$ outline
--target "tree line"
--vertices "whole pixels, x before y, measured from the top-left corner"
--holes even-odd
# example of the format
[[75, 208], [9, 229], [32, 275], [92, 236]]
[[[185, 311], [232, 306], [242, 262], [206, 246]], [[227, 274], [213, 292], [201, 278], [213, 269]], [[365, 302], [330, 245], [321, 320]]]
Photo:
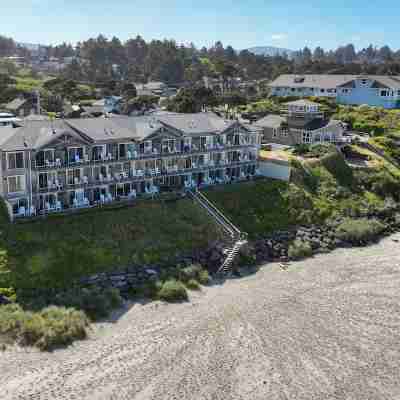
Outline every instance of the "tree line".
[[[123, 42], [117, 37], [108, 38], [100, 34], [98, 37], [79, 42], [74, 46], [65, 42], [57, 46], [44, 46], [39, 49], [44, 58], [56, 57], [58, 58], [71, 57], [75, 58], [63, 72], [64, 78], [93, 83], [99, 83], [111, 80], [121, 80], [141, 83], [156, 80], [171, 84], [186, 82], [198, 82], [205, 76], [226, 79], [239, 77], [245, 80], [270, 80], [283, 73], [305, 73], [358, 74], [362, 73], [377, 74], [400, 74], [400, 50], [394, 51], [389, 46], [377, 47], [372, 45], [357, 51], [353, 43], [333, 50], [325, 50], [319, 46], [314, 49], [306, 47], [294, 53], [293, 58], [286, 55], [272, 57], [253, 54], [247, 50], [237, 51], [230, 45], [225, 46], [219, 41], [209, 48], [197, 48], [193, 45], [179, 45], [173, 40], [153, 40], [146, 42], [140, 35]], [[0, 56], [22, 54], [29, 58], [29, 51], [17, 44], [11, 39], [0, 36]]]

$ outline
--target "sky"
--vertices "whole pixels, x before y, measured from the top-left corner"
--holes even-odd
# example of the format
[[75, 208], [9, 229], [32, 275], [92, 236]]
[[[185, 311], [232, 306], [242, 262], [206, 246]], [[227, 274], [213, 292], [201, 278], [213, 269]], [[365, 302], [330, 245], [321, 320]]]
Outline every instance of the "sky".
[[231, 45], [236, 49], [242, 49], [254, 46], [276, 46], [296, 50], [307, 45], [312, 48], [320, 46], [326, 49], [332, 49], [351, 42], [358, 48], [366, 47], [371, 43], [378, 46], [387, 44], [394, 50], [400, 49], [400, 6], [398, 0], [386, 0], [384, 4], [375, 0], [302, 0], [195, 0], [17, 0], [3, 1], [7, 4], [0, 5], [0, 35], [11, 37], [20, 42], [47, 44], [56, 44], [64, 41], [73, 43], [93, 37], [101, 33], [108, 37], [117, 36], [123, 41], [140, 34], [145, 40], [169, 38], [174, 39], [179, 43], [194, 43], [197, 47], [210, 46], [219, 39], [225, 45]]

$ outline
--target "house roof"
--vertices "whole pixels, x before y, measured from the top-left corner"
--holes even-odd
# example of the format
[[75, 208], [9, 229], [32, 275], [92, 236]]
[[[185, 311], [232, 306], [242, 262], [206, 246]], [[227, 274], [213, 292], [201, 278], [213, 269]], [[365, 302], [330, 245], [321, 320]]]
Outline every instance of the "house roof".
[[99, 100], [98, 100], [92, 103], [92, 106], [95, 107], [104, 107], [105, 103], [105, 99], [104, 98]]
[[68, 126], [85, 137], [94, 142], [99, 141], [107, 141], [119, 139], [128, 140], [134, 138], [134, 133], [130, 130], [123, 126], [119, 126], [115, 123], [113, 118], [83, 118], [81, 119], [73, 119], [65, 120]]
[[[341, 123], [341, 121], [335, 120], [334, 120], [315, 119], [308, 122], [302, 126], [302, 129], [305, 129], [311, 131], [323, 128], [325, 127], [326, 128], [335, 126]], [[290, 128], [290, 123], [289, 126]]]
[[15, 98], [15, 99], [8, 103], [6, 106], [7, 109], [10, 110], [16, 111], [17, 110], [27, 102], [28, 102], [28, 99], [20, 98]]
[[165, 83], [156, 81], [151, 81], [146, 84], [144, 84], [144, 88], [150, 90], [161, 90], [167, 87], [167, 86]]
[[303, 99], [299, 99], [301, 100], [293, 101], [285, 103], [286, 106], [299, 106], [303, 107], [310, 106], [320, 106], [320, 104], [318, 103]]
[[220, 133], [224, 131], [237, 122], [230, 120], [225, 120], [212, 113], [183, 114], [175, 114], [171, 114], [159, 116], [158, 120], [163, 124], [185, 133], [190, 134], [216, 133]]
[[286, 118], [283, 117], [279, 115], [270, 114], [263, 118], [255, 122], [255, 125], [264, 128], [278, 128], [283, 124], [281, 123], [286, 123]]
[[267, 85], [270, 87], [315, 87], [327, 89], [331, 89], [335, 88], [352, 80], [357, 77], [354, 75], [339, 75], [317, 74], [298, 75], [292, 74], [283, 74], [276, 79], [272, 82]]
[[30, 149], [35, 149], [40, 147], [48, 141], [54, 138], [54, 132], [64, 132], [70, 130], [63, 120], [56, 120], [52, 121], [25, 121], [23, 126], [15, 128], [5, 128], [0, 136], [0, 148], [4, 151], [16, 151]]
[[270, 87], [292, 87], [296, 88], [311, 87], [316, 87], [326, 89], [332, 89], [338, 87], [353, 87], [352, 82], [356, 79], [370, 79], [378, 82], [386, 87], [396, 89], [400, 89], [400, 76], [378, 75], [342, 75], [320, 74], [307, 74], [303, 75], [287, 74], [283, 74], [267, 85]]
[[[221, 133], [238, 122], [236, 121], [227, 121], [211, 113], [200, 113], [198, 114], [169, 114], [157, 116], [139, 116], [135, 117], [117, 116], [110, 118], [101, 117], [97, 118], [64, 119], [48, 120], [25, 120], [22, 126], [16, 128], [6, 127], [2, 128], [0, 135], [0, 149], [4, 151], [17, 151], [29, 149], [40, 149], [59, 136], [67, 134], [78, 137], [83, 141], [95, 143], [96, 142], [143, 140], [155, 133], [164, 126], [171, 127], [186, 134], [193, 135], [209, 133]], [[247, 129], [255, 131], [260, 128], [241, 124]]]

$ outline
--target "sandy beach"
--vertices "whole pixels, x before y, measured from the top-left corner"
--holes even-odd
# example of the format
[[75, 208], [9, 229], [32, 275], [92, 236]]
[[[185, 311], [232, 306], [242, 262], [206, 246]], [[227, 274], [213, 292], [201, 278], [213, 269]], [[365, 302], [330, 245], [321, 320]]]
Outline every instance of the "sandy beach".
[[368, 248], [336, 250], [332, 253], [292, 264], [285, 270], [278, 264], [268, 264], [253, 275], [191, 293], [190, 303], [168, 305], [158, 302], [143, 304], [131, 304], [124, 312], [107, 322], [95, 325], [89, 339], [52, 353], [41, 353], [33, 349], [11, 348], [0, 354], [0, 399], [132, 399], [145, 400], [250, 399], [254, 400], [295, 399], [361, 399], [400, 399], [400, 246], [398, 234]]

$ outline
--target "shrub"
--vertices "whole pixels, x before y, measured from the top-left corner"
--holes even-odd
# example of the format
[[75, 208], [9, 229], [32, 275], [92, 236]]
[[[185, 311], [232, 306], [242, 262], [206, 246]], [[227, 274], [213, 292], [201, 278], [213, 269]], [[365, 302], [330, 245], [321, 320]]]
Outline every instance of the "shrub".
[[321, 162], [324, 167], [332, 174], [340, 185], [347, 186], [351, 186], [353, 183], [353, 170], [348, 166], [343, 157], [339, 152], [336, 151], [326, 155], [321, 158]]
[[312, 255], [312, 249], [310, 244], [301, 240], [296, 239], [289, 247], [288, 251], [288, 255], [290, 259], [294, 259], [295, 260], [304, 258], [308, 257]]
[[352, 243], [357, 244], [363, 241], [369, 241], [376, 238], [379, 235], [385, 230], [385, 225], [379, 221], [374, 219], [370, 220], [366, 219], [353, 219], [347, 218], [338, 226], [335, 233], [336, 237], [342, 240], [348, 241]]
[[209, 271], [202, 269], [204, 270], [201, 270], [198, 277], [198, 282], [199, 280], [200, 284], [205, 285], [209, 284], [211, 282], [211, 278], [208, 272]]
[[158, 297], [162, 300], [170, 302], [184, 301], [188, 299], [188, 295], [185, 286], [181, 282], [174, 280], [168, 280], [162, 284], [162, 286], [158, 293]]
[[120, 307], [122, 304], [122, 299], [118, 290], [113, 288], [102, 290], [96, 287], [91, 288], [79, 288], [71, 289], [65, 292], [60, 293], [54, 298], [53, 302], [55, 305], [67, 307], [72, 307], [76, 309], [83, 310], [90, 318], [94, 320], [105, 317], [114, 309]]
[[184, 268], [180, 271], [180, 279], [184, 282], [186, 282], [193, 279], [197, 279], [199, 275], [203, 268], [199, 265], [194, 264]]
[[194, 279], [192, 279], [187, 282], [186, 283], [186, 287], [191, 290], [201, 290], [201, 288], [199, 282]]
[[21, 306], [16, 304], [9, 304], [11, 305], [0, 306], [0, 334], [7, 339], [15, 341], [21, 345], [26, 346], [35, 346], [43, 350], [50, 350], [56, 347], [67, 345], [76, 340], [80, 340], [86, 338], [89, 321], [84, 312], [79, 311], [69, 308], [52, 306], [44, 309], [39, 312], [24, 311]]
[[17, 297], [16, 294], [15, 290], [12, 288], [0, 288], [0, 295], [4, 296], [9, 300], [13, 302], [15, 302]]

